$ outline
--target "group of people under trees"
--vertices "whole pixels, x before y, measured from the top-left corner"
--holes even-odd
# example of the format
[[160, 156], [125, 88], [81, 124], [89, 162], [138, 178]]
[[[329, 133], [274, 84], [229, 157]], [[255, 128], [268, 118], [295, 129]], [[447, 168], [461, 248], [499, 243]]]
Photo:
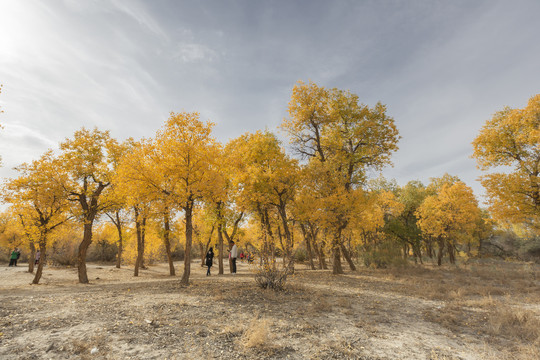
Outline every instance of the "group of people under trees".
[[[247, 258], [248, 263], [253, 263], [253, 255], [249, 251], [246, 255], [243, 251], [238, 256], [238, 248], [232, 239], [229, 243], [229, 259], [231, 266], [231, 273], [234, 275], [237, 271], [236, 261], [238, 257], [242, 261]], [[205, 264], [207, 267], [207, 276], [210, 276], [211, 274], [210, 270], [213, 265], [214, 252], [212, 247], [210, 247], [206, 255], [205, 260]]]
[[[13, 266], [17, 266], [17, 263], [20, 257], [21, 253], [20, 249], [17, 247], [12, 250], [10, 257], [9, 267]], [[34, 260], [36, 265], [38, 264], [41, 256], [40, 250], [38, 250], [35, 255], [35, 260]]]

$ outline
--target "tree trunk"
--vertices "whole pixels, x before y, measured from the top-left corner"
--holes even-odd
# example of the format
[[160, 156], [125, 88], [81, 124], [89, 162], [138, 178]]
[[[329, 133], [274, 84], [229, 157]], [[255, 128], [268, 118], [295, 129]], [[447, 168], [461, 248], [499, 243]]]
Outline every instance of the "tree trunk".
[[444, 240], [440, 239], [438, 241], [438, 247], [437, 262], [438, 266], [440, 266], [442, 265], [442, 261], [444, 246]]
[[188, 201], [184, 210], [185, 210], [186, 228], [185, 232], [186, 238], [184, 260], [184, 272], [181, 279], [181, 284], [186, 286], [189, 285], [190, 270], [191, 258], [192, 236], [193, 229], [192, 224], [192, 219], [193, 203], [192, 201]]
[[483, 244], [483, 240], [480, 236], [479, 239], [479, 243], [477, 251], [479, 257], [481, 254]]
[[[278, 208], [278, 212], [282, 221], [283, 230], [285, 239], [285, 246], [282, 245], [284, 252], [284, 267], [287, 267], [291, 273], [294, 273], [294, 259], [292, 251], [294, 247], [294, 243], [293, 236], [290, 230], [288, 220], [286, 209], [286, 203], [280, 199], [280, 205]], [[282, 239], [281, 232], [278, 227], [280, 237], [280, 241], [282, 244]], [[286, 260], [288, 260], [286, 265], [285, 266]]]
[[326, 258], [324, 252], [324, 245], [321, 244], [320, 248], [319, 246], [318, 248], [317, 244], [314, 244], [314, 249], [315, 247], [316, 251], [319, 261], [319, 269], [322, 269], [327, 270], [328, 268], [326, 261]]
[[350, 268], [352, 271], [356, 271], [356, 267], [349, 253], [346, 248], [342, 243], [341, 246], [341, 250], [345, 258], [348, 263]]
[[38, 284], [40, 279], [42, 275], [43, 267], [46, 261], [46, 238], [44, 237], [40, 240], [39, 245], [40, 253], [40, 257], [37, 268], [36, 273], [32, 282], [34, 284]]
[[218, 238], [219, 255], [218, 260], [219, 270], [218, 274], [223, 275], [224, 273], [223, 254], [224, 256], [224, 246], [223, 239], [222, 226], [220, 223], [218, 226], [218, 234], [217, 232]]
[[306, 248], [307, 254], [309, 261], [310, 267], [313, 271], [314, 270], [316, 269], [314, 264], [312, 251], [311, 244], [311, 234], [308, 232], [303, 224], [300, 224], [301, 229], [306, 243]]
[[309, 237], [307, 238], [306, 239], [306, 245], [309, 261], [311, 270], [315, 270], [316, 268], [314, 264], [312, 251], [311, 244]]
[[432, 240], [433, 239], [427, 239], [426, 242], [426, 247], [428, 255], [430, 259], [433, 259], [434, 255]]
[[137, 244], [137, 256], [134, 268], [134, 276], [137, 277], [139, 276], [139, 270], [142, 254], [142, 250], [141, 252], [142, 246], [142, 241], [141, 226], [139, 221], [137, 218], [136, 222], [136, 226]]
[[144, 269], [143, 259], [144, 261], [145, 233], [146, 217], [141, 213], [139, 209], [135, 208], [135, 217], [137, 240], [137, 255], [134, 272], [134, 276], [139, 276], [139, 268]]
[[339, 244], [334, 244], [333, 251], [333, 266], [332, 273], [335, 275], [339, 274], [343, 274], [344, 272], [342, 268], [341, 261], [340, 247]]
[[123, 247], [123, 246], [122, 225], [120, 221], [119, 213], [117, 210], [116, 215], [116, 222], [115, 224], [117, 229], [118, 235], [118, 252], [117, 257], [116, 268], [120, 268], [121, 266]]
[[204, 267], [205, 265], [206, 252], [204, 248], [204, 244], [201, 242], [199, 242], [199, 246], [201, 261], [201, 267]]
[[[88, 248], [92, 241], [93, 216], [90, 216], [92, 220], [85, 219], [83, 236], [83, 240], [79, 246], [77, 259], [78, 263], [78, 273], [79, 283], [87, 284], [89, 282], [87, 274], [86, 261], [86, 256]], [[41, 256], [45, 255], [42, 252]]]
[[447, 250], [449, 255], [449, 259], [451, 264], [455, 264], [455, 247], [451, 240], [447, 240]]
[[340, 226], [337, 230], [337, 231], [332, 242], [333, 260], [333, 270], [332, 268], [333, 274], [343, 274], [344, 272], [342, 268], [341, 261], [341, 256], [340, 249], [343, 244], [342, 243], [342, 231], [344, 227], [345, 226]]
[[169, 270], [170, 276], [175, 276], [175, 270], [173, 262], [170, 241], [170, 221], [168, 209], [167, 209], [164, 215], [164, 235], [163, 239], [167, 256], [169, 266]]
[[407, 260], [409, 251], [409, 247], [407, 243], [403, 244], [403, 259], [406, 260]]
[[28, 271], [29, 273], [33, 273], [34, 271], [35, 253], [36, 255], [35, 246], [33, 242], [34, 241], [29, 240], [29, 244], [31, 252], [30, 257], [28, 263], [29, 261]]
[[412, 250], [413, 248], [413, 253], [415, 257], [415, 262], [416, 264], [416, 259], [418, 259], [421, 265], [422, 263], [423, 265], [422, 256], [420, 245], [416, 244], [418, 243], [413, 243], [412, 245], [411, 243]]

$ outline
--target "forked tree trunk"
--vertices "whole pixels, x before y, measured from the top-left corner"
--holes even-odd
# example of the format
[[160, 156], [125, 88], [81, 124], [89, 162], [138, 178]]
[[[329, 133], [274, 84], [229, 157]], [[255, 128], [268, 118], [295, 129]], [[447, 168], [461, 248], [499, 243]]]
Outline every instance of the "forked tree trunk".
[[184, 259], [184, 272], [181, 279], [181, 284], [186, 286], [189, 285], [190, 270], [191, 258], [192, 236], [193, 229], [192, 224], [192, 220], [193, 202], [189, 201], [184, 209], [185, 210], [186, 228], [185, 232], [186, 236], [185, 250]]
[[319, 262], [319, 269], [322, 269], [327, 270], [328, 268], [326, 261], [326, 257], [324, 253], [324, 245], [323, 247], [322, 243], [320, 247], [315, 244], [314, 245], [314, 249], [316, 250], [316, 254], [318, 258]]

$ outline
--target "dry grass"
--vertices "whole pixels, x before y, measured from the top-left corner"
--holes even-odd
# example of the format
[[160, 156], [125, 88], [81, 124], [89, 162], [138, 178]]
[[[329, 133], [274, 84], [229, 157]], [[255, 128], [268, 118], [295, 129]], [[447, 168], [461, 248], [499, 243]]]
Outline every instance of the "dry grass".
[[310, 307], [309, 306], [310, 313], [315, 314], [328, 313], [332, 311], [332, 303], [328, 299], [323, 297], [319, 297], [313, 301]]
[[[334, 277], [330, 271], [297, 270], [283, 291], [262, 290], [254, 282], [254, 274], [245, 271], [237, 276], [219, 276], [205, 277], [203, 269], [190, 287], [178, 287], [178, 279], [149, 278], [144, 282], [136, 282], [127, 277], [124, 284], [113, 282], [84, 287], [71, 285], [71, 278], [61, 287], [54, 285], [35, 287], [23, 286], [2, 293], [0, 312], [0, 359], [18, 350], [32, 358], [188, 358], [244, 359], [248, 358], [305, 359], [466, 359], [470, 358], [511, 360], [540, 359], [539, 268], [509, 263], [477, 263], [470, 261], [468, 265], [438, 267], [430, 265], [378, 270], [361, 268], [357, 271]], [[83, 324], [92, 328], [90, 333], [74, 331], [73, 327]], [[73, 301], [81, 298], [92, 299], [81, 306]], [[98, 349], [97, 354], [89, 354], [94, 347]], [[25, 273], [9, 273], [22, 277]], [[94, 333], [102, 337], [91, 338]], [[37, 314], [47, 314], [46, 319]]]
[[498, 308], [491, 313], [489, 317], [488, 328], [488, 333], [493, 336], [500, 336], [522, 341], [522, 342], [534, 344], [540, 347], [540, 320], [533, 312], [523, 309], [516, 309], [505, 307], [501, 308]]
[[274, 347], [271, 341], [272, 337], [270, 332], [271, 320], [264, 318], [262, 319], [253, 319], [246, 330], [241, 340], [242, 345], [247, 348], [270, 349]]

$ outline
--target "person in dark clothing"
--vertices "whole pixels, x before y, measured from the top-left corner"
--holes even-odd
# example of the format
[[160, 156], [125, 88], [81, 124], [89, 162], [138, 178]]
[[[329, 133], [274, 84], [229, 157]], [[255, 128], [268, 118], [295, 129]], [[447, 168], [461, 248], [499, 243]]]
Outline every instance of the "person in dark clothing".
[[229, 242], [230, 250], [229, 256], [231, 261], [232, 267], [231, 272], [232, 274], [236, 274], [237, 269], [236, 264], [236, 260], [238, 256], [238, 249], [235, 243], [232, 240]]
[[207, 267], [207, 276], [210, 276], [210, 270], [213, 264], [213, 258], [214, 256], [213, 249], [211, 246], [206, 255], [205, 262], [205, 263]]
[[17, 260], [19, 259], [20, 255], [20, 250], [17, 248], [15, 248], [11, 254], [9, 266], [17, 266]]

